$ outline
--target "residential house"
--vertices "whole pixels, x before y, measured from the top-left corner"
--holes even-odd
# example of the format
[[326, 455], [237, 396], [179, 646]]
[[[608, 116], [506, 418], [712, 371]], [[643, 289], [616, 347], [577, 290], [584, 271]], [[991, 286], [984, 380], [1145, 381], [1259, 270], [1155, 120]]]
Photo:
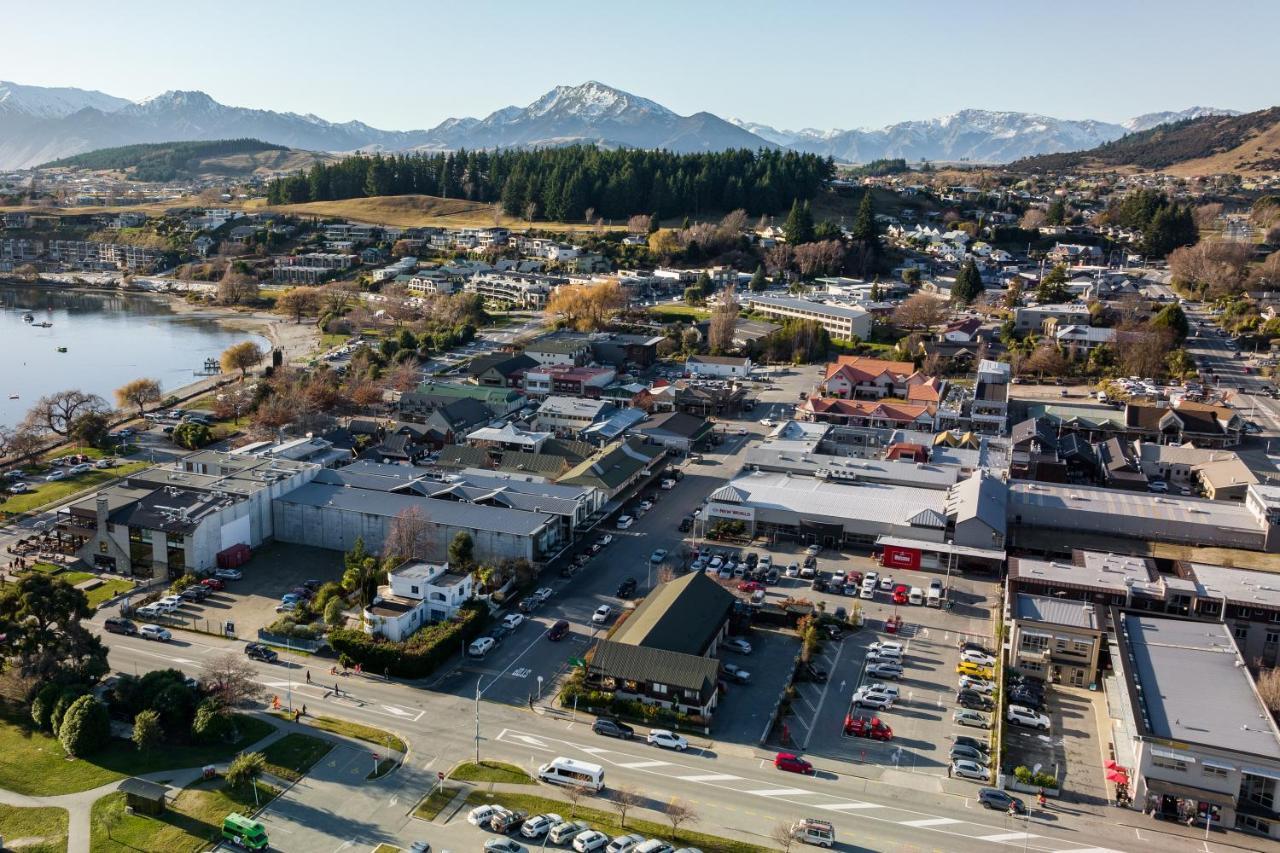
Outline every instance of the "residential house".
[[715, 426], [705, 418], [681, 412], [671, 412], [655, 417], [635, 430], [652, 442], [681, 453], [688, 453], [697, 447], [708, 444]]
[[981, 318], [971, 317], [951, 322], [945, 326], [939, 334], [939, 339], [944, 342], [953, 343], [972, 343], [977, 339], [982, 323]]
[[510, 388], [518, 388], [523, 386], [525, 370], [538, 366], [538, 361], [524, 353], [514, 355], [502, 352], [496, 352], [475, 358], [465, 367], [469, 380], [476, 384], [489, 387]]
[[729, 357], [702, 355], [694, 355], [687, 358], [685, 365], [685, 372], [691, 376], [721, 378], [745, 378], [749, 376], [753, 365], [750, 359], [745, 357]]
[[410, 559], [387, 572], [388, 584], [379, 586], [372, 604], [364, 609], [364, 629], [368, 634], [382, 637], [391, 642], [402, 642], [425, 625], [444, 621], [457, 615], [462, 605], [473, 597], [473, 575], [469, 572], [453, 572], [448, 563], [431, 563]]
[[549, 396], [541, 404], [531, 419], [536, 429], [553, 431], [558, 435], [576, 435], [594, 423], [604, 419], [615, 410], [614, 405], [607, 401], [558, 396]]

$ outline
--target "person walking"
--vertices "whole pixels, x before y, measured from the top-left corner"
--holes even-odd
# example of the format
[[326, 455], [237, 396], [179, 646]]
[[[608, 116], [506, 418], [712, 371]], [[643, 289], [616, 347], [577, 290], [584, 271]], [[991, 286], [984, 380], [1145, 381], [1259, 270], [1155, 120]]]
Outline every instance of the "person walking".
[[952, 778], [952, 765], [948, 763], [947, 768], [947, 774], [948, 778]]

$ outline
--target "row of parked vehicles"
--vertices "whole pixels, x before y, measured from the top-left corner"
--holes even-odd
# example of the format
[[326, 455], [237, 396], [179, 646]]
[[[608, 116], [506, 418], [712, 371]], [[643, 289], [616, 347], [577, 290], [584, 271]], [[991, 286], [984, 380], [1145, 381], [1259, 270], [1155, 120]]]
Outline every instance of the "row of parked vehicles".
[[588, 822], [581, 820], [567, 820], [558, 814], [549, 812], [529, 816], [525, 811], [508, 809], [499, 805], [481, 805], [472, 809], [466, 818], [471, 825], [508, 837], [488, 839], [482, 847], [488, 853], [525, 853], [529, 849], [516, 838], [525, 840], [544, 850], [548, 843], [584, 853], [701, 853], [694, 848], [682, 848], [678, 851], [669, 843], [656, 839], [646, 839], [644, 835], [628, 834], [611, 837], [605, 833], [592, 828]]

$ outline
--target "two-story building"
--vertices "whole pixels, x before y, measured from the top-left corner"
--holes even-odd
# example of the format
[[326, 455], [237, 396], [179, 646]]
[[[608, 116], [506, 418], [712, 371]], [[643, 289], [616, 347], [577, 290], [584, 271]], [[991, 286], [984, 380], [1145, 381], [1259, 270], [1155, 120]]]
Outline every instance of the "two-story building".
[[1007, 620], [1011, 626], [1009, 666], [1018, 671], [1035, 679], [1088, 687], [1097, 683], [1099, 654], [1104, 644], [1104, 631], [1094, 603], [1086, 601], [1019, 594], [1012, 598]]
[[431, 563], [410, 559], [387, 572], [388, 585], [379, 586], [373, 603], [364, 609], [364, 630], [371, 635], [381, 636], [392, 642], [402, 642], [425, 625], [446, 620], [456, 615], [460, 607], [473, 597], [473, 577], [471, 573], [451, 571], [448, 563]]

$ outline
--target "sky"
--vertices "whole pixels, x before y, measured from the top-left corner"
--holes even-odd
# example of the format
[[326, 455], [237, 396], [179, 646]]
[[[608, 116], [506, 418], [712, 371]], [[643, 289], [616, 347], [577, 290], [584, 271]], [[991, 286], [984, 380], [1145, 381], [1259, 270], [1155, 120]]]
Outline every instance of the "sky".
[[649, 98], [681, 114], [703, 111], [789, 129], [875, 127], [973, 108], [1035, 112], [1061, 118], [1118, 121], [1146, 112], [1204, 106], [1247, 111], [1280, 104], [1279, 2], [1161, 0], [952, 2], [873, 0], [761, 2], [754, 0], [649, 0], [645, 3], [529, 2], [457, 2], [224, 0], [214, 5], [130, 0], [106, 11], [100, 2], [0, 0], [6, 36], [0, 55], [0, 81], [96, 89], [136, 101], [172, 89], [200, 89], [227, 105], [315, 114], [331, 121], [359, 120], [384, 129], [428, 129], [448, 117], [485, 115], [506, 105], [526, 105], [554, 86], [594, 80]]

